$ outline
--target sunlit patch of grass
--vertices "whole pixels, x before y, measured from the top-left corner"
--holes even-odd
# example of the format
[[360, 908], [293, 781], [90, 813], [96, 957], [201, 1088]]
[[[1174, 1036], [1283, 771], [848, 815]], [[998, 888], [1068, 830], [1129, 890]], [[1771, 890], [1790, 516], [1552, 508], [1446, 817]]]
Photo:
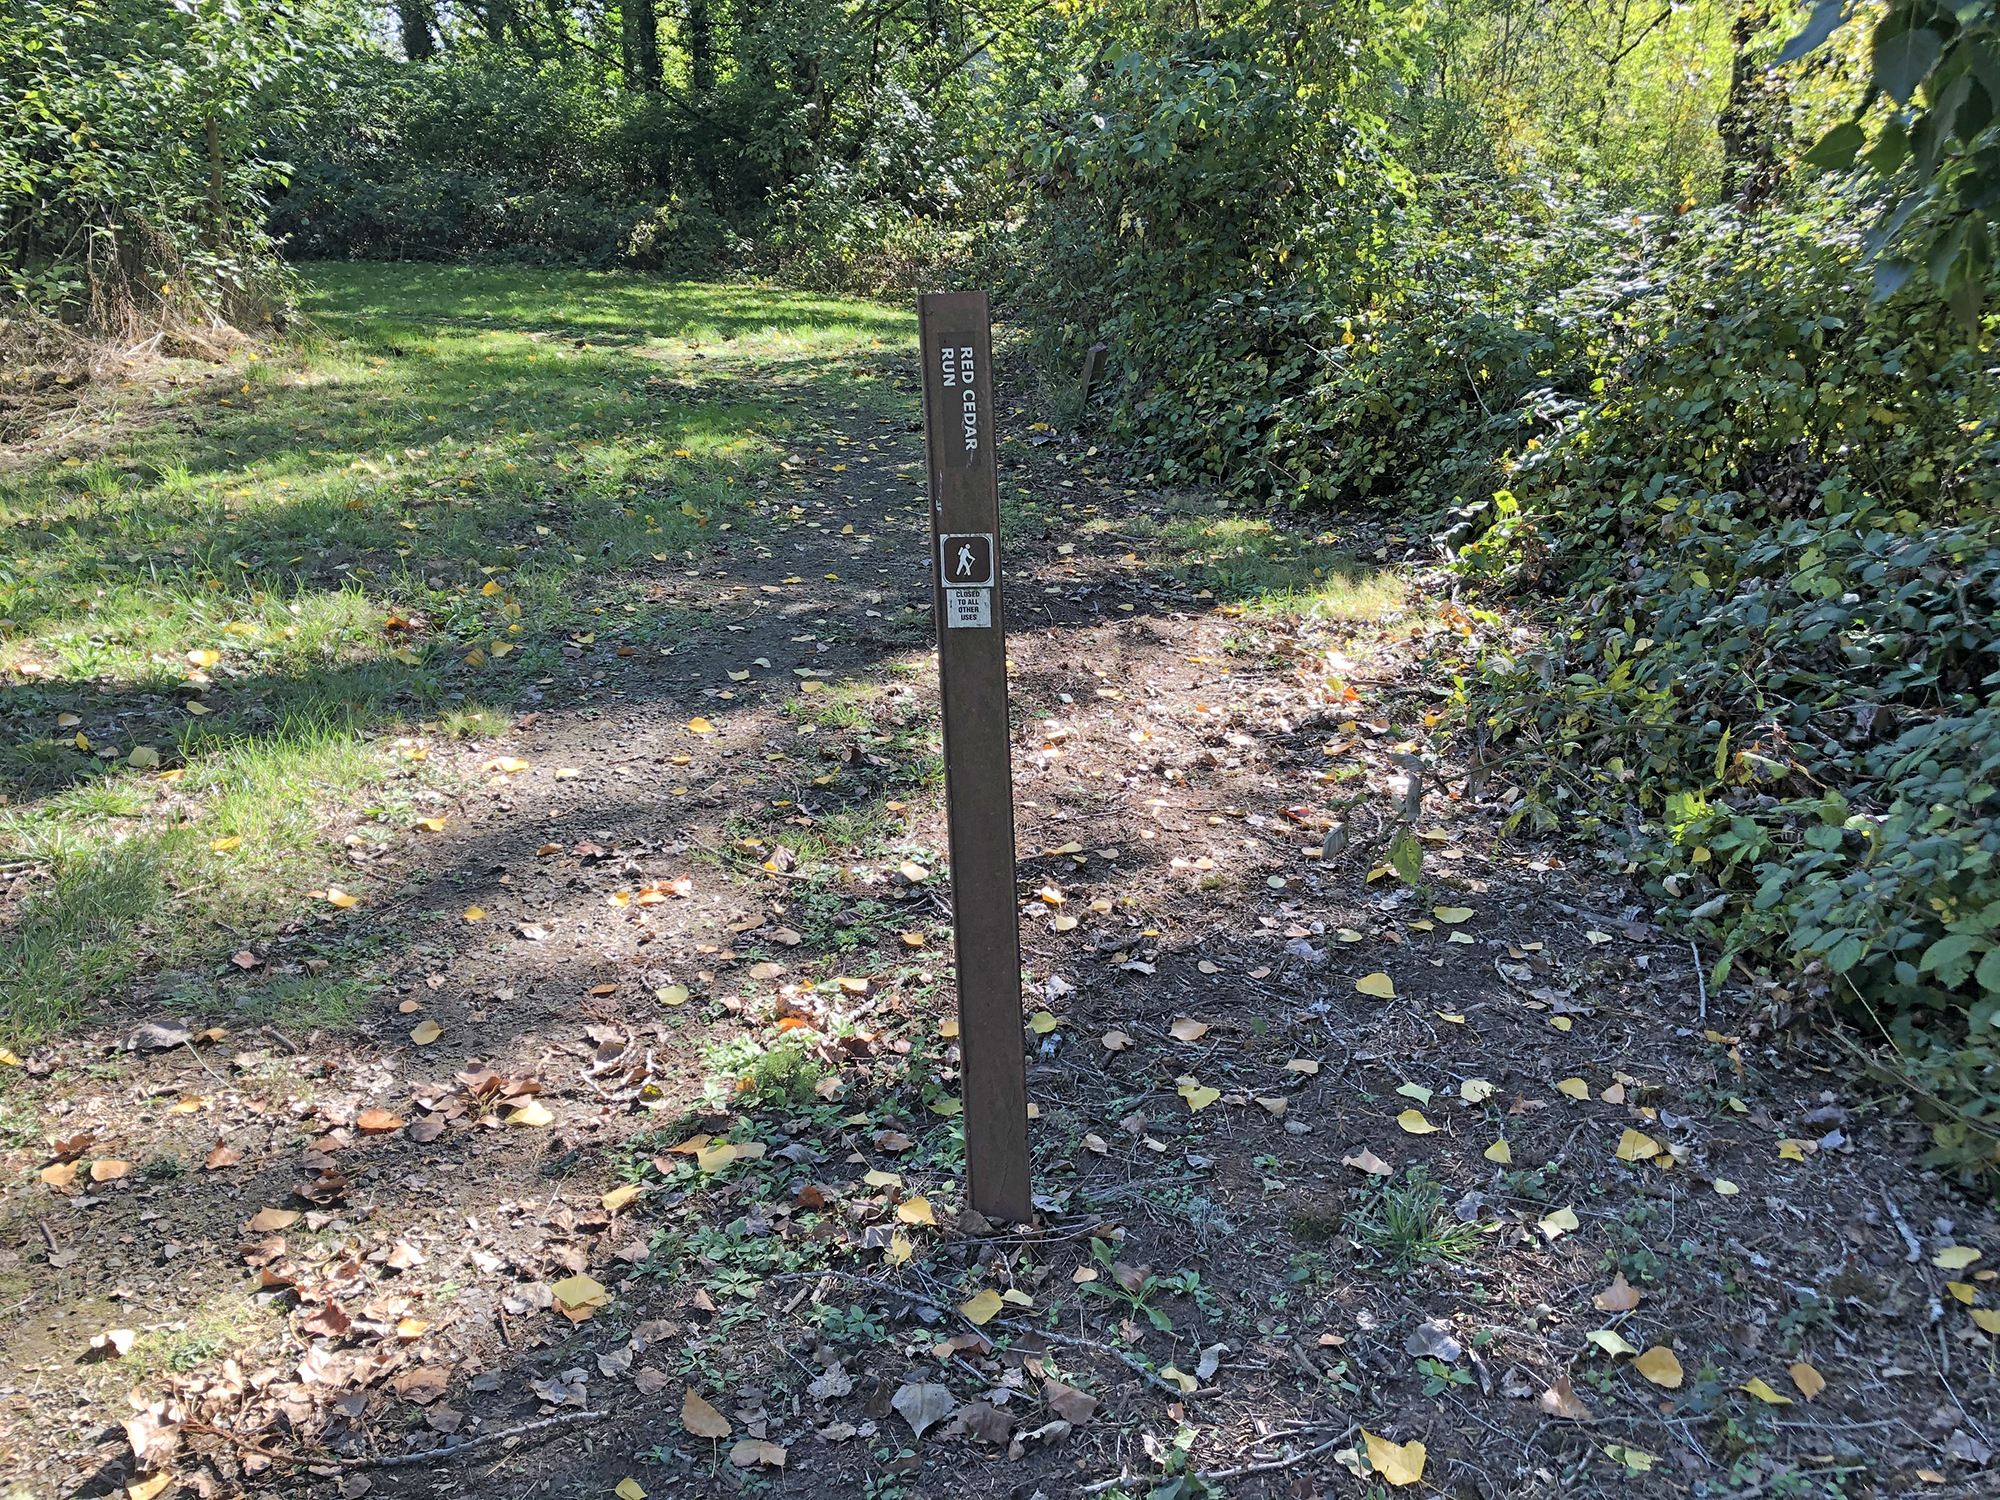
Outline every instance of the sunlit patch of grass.
[[1330, 534], [1282, 528], [1263, 518], [1180, 512], [1159, 523], [1145, 517], [1119, 519], [1120, 530], [1152, 540], [1160, 560], [1191, 586], [1208, 589], [1219, 604], [1237, 604], [1250, 611], [1350, 622], [1376, 622], [1396, 616], [1406, 607], [1402, 577], [1391, 570], [1373, 567], [1342, 551]]
[[298, 918], [303, 891], [339, 867], [329, 831], [364, 805], [398, 807], [416, 785], [376, 742], [440, 717], [445, 735], [493, 734], [523, 686], [573, 673], [561, 648], [584, 635], [646, 649], [689, 627], [685, 616], [650, 597], [661, 574], [762, 535], [755, 484], [771, 481], [800, 409], [869, 402], [885, 392], [883, 355], [915, 332], [908, 312], [835, 297], [564, 270], [345, 265], [307, 268], [313, 323], [291, 345], [239, 363], [222, 378], [188, 365], [150, 403], [185, 415], [120, 433], [113, 449], [0, 470], [0, 771], [0, 849], [53, 869], [0, 942], [0, 1030], [19, 1039], [82, 1020], [99, 997], [151, 965], [203, 962]]

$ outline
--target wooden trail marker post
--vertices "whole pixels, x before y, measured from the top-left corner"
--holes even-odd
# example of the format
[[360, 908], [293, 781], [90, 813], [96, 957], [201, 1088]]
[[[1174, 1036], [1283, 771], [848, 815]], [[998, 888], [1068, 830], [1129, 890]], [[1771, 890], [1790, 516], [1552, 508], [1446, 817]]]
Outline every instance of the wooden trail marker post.
[[1009, 719], [1000, 565], [994, 397], [990, 365], [990, 315], [985, 291], [922, 295], [918, 305], [932, 533], [933, 617], [938, 638], [957, 976], [964, 1130], [972, 1206], [988, 1218], [1027, 1222], [1031, 1215]]

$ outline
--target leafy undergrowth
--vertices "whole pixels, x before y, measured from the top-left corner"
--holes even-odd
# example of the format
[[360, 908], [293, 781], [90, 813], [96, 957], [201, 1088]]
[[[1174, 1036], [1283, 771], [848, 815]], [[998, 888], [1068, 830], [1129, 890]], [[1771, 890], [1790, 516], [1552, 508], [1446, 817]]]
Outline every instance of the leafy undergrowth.
[[[756, 504], [807, 401], [874, 399], [878, 376], [864, 361], [906, 318], [865, 304], [776, 292], [556, 271], [453, 271], [331, 266], [311, 271], [313, 330], [221, 371], [189, 360], [61, 441], [27, 444], [0, 474], [0, 517], [13, 541], [0, 566], [0, 841], [12, 887], [0, 900], [0, 1033], [18, 1044], [73, 1024], [142, 970], [209, 968], [251, 936], [309, 929], [314, 896], [394, 855], [395, 834], [434, 819], [477, 774], [476, 743], [589, 663], [584, 695], [616, 681], [635, 653], [669, 650], [698, 614], [663, 575], [756, 543], [769, 518]], [[188, 1004], [206, 987], [197, 971], [179, 985]]]

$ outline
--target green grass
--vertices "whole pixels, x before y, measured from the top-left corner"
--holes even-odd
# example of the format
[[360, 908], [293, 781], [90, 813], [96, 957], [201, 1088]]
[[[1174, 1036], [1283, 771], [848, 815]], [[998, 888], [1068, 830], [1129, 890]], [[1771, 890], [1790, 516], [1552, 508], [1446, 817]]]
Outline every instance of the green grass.
[[[1191, 586], [1211, 591], [1218, 603], [1242, 605], [1246, 610], [1353, 623], [1376, 622], [1394, 617], [1405, 609], [1405, 585], [1397, 573], [1360, 562], [1343, 550], [1334, 533], [1286, 530], [1263, 518], [1201, 511], [1183, 503], [1158, 521], [1146, 516], [1123, 516], [1114, 524], [1122, 534], [1151, 542], [1166, 565]], [[1082, 531], [1110, 529], [1112, 522], [1085, 522]]]
[[[189, 364], [55, 458], [0, 463], [0, 856], [33, 859], [52, 871], [0, 938], [0, 1039], [23, 1041], [83, 1019], [96, 999], [150, 967], [202, 964], [303, 914], [303, 892], [334, 869], [335, 832], [391, 826], [444, 784], [444, 772], [396, 751], [397, 734], [487, 735], [506, 720], [499, 708], [563, 676], [562, 646], [581, 636], [642, 647], [683, 633], [688, 621], [647, 597], [648, 579], [721, 551], [758, 548], [781, 453], [820, 409], [877, 406], [887, 396], [884, 351], [910, 342], [912, 318], [875, 304], [756, 288], [572, 271], [344, 265], [305, 268], [305, 331], [227, 373]], [[299, 997], [294, 1013], [334, 1021], [358, 1001], [314, 993]]]
[[1345, 1216], [1345, 1227], [1352, 1240], [1384, 1270], [1401, 1273], [1422, 1265], [1463, 1262], [1477, 1248], [1480, 1236], [1476, 1226], [1460, 1222], [1444, 1203], [1444, 1189], [1417, 1169], [1410, 1169], [1403, 1184], [1390, 1180], [1369, 1191], [1363, 1203]]

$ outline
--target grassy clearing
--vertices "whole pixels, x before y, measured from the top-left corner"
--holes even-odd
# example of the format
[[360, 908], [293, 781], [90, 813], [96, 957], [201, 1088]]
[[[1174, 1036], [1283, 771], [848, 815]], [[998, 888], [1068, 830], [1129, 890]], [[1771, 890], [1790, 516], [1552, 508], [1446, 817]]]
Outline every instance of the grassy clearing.
[[[1406, 606], [1405, 580], [1394, 571], [1360, 562], [1344, 549], [1336, 532], [1286, 531], [1265, 518], [1204, 511], [1183, 502], [1158, 519], [1144, 515], [1120, 517], [1115, 524], [1121, 535], [1152, 544], [1161, 562], [1189, 585], [1210, 591], [1218, 602], [1236, 604], [1255, 612], [1352, 623], [1380, 622], [1397, 616]], [[1089, 521], [1080, 528], [1085, 532], [1111, 530], [1110, 521]]]
[[[0, 855], [46, 874], [14, 908], [0, 907], [0, 1036], [23, 1041], [76, 1021], [94, 1000], [148, 966], [198, 963], [298, 914], [303, 889], [326, 880], [339, 829], [382, 834], [446, 795], [448, 774], [395, 736], [479, 736], [502, 725], [501, 705], [540, 700], [559, 678], [564, 645], [601, 636], [640, 647], [682, 631], [683, 617], [649, 593], [649, 579], [712, 554], [761, 545], [761, 495], [804, 408], [873, 405], [883, 393], [878, 351], [909, 336], [907, 315], [843, 299], [571, 271], [340, 266], [308, 268], [310, 327], [295, 340], [224, 372], [187, 365], [54, 458], [0, 465]], [[334, 1020], [358, 1001], [305, 986], [297, 1013]]]

